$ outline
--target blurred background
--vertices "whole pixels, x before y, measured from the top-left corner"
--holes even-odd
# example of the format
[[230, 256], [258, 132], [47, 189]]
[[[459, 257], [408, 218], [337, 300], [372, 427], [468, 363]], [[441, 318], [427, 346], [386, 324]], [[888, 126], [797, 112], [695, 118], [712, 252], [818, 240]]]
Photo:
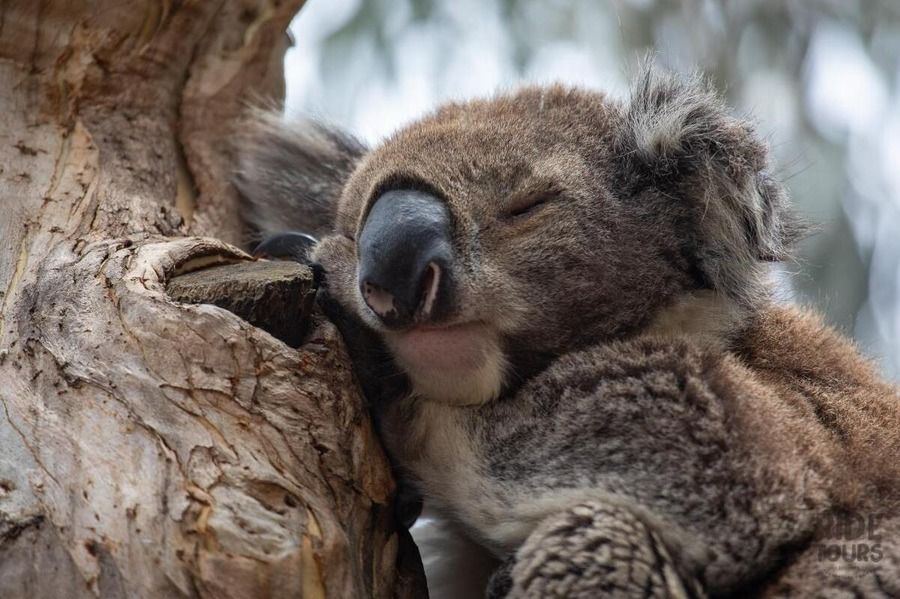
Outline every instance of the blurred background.
[[819, 229], [801, 245], [799, 260], [784, 265], [784, 296], [819, 309], [831, 323], [855, 338], [865, 353], [878, 360], [887, 376], [900, 381], [900, 2], [893, 0], [749, 0], [738, 2], [699, 0], [309, 0], [290, 27], [296, 43], [286, 57], [287, 113], [310, 113], [346, 127], [371, 144], [445, 100], [486, 95], [527, 82], [564, 82], [599, 89], [624, 98], [634, 66], [650, 50], [660, 64], [678, 71], [700, 69], [712, 79], [738, 113], [753, 118], [770, 144], [778, 172], [789, 188], [798, 210]]

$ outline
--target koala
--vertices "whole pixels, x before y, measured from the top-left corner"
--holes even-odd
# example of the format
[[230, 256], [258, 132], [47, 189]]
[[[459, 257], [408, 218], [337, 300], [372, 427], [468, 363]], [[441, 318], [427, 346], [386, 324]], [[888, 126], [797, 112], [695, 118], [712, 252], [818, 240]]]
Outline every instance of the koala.
[[[244, 130], [238, 179], [246, 222], [264, 241], [262, 253], [305, 259], [321, 270], [320, 304], [344, 335], [385, 447], [403, 483], [502, 561], [484, 592], [491, 598], [900, 596], [900, 395], [848, 341], [809, 312], [775, 301], [769, 267], [788, 258], [802, 230], [751, 124], [734, 116], [703, 78], [676, 76], [645, 67], [627, 100], [564, 86], [530, 87], [488, 99], [446, 104], [370, 149], [346, 134], [312, 120], [288, 124], [276, 115], [260, 115]], [[301, 230], [319, 240], [284, 234]]]

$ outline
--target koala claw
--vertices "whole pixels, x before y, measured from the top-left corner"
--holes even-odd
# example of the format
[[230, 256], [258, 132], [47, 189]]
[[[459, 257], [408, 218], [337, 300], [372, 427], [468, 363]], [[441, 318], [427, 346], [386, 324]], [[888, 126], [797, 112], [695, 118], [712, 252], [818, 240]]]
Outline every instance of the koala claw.
[[257, 245], [253, 252], [254, 258], [264, 258], [286, 260], [293, 260], [305, 264], [310, 264], [309, 251], [319, 242], [316, 238], [305, 233], [293, 231], [269, 236]]
[[[610, 597], [623, 599], [644, 598], [700, 599], [707, 596], [698, 581], [685, 575], [660, 537], [653, 529], [625, 507], [591, 501], [580, 504], [546, 520], [532, 533], [513, 558], [492, 579], [488, 589], [488, 598], [523, 599], [553, 598], [580, 599]], [[498, 594], [505, 584], [509, 590], [505, 595]]]

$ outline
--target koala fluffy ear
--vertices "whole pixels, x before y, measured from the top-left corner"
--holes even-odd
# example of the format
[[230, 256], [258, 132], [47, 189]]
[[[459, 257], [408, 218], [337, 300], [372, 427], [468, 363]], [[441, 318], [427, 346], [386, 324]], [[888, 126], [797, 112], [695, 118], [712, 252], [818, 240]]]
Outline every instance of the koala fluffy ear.
[[238, 169], [234, 182], [243, 199], [241, 203], [242, 218], [250, 227], [251, 241], [286, 231], [301, 231], [318, 237], [332, 230], [342, 187], [367, 149], [351, 135], [310, 119], [287, 121], [279, 111], [255, 110], [241, 126], [235, 144], [238, 160]]
[[715, 288], [740, 298], [751, 293], [748, 281], [760, 272], [761, 262], [786, 259], [802, 229], [790, 209], [785, 191], [768, 173], [767, 149], [748, 123], [730, 115], [723, 101], [700, 76], [684, 78], [661, 72], [648, 65], [644, 69], [625, 109], [616, 141], [616, 155], [621, 159], [627, 187], [633, 195], [653, 187], [665, 198], [686, 205], [696, 232], [697, 255], [701, 268]]

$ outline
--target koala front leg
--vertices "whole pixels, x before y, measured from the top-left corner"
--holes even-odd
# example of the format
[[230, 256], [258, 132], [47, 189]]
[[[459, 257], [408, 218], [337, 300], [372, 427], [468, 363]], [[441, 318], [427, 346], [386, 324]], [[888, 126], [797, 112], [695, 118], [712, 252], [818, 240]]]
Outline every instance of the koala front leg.
[[698, 598], [706, 596], [699, 581], [678, 564], [660, 534], [651, 526], [626, 507], [598, 501], [586, 501], [547, 519], [535, 529], [516, 553], [492, 578], [487, 593], [488, 598], [525, 599], [586, 599], [600, 597], [629, 598]]
[[[341, 295], [340, 290], [348, 289], [347, 278], [355, 278], [355, 260], [351, 241], [341, 236], [330, 236], [318, 241], [305, 233], [289, 232], [268, 237], [253, 250], [256, 257], [291, 260], [309, 265], [313, 270], [318, 290], [316, 300], [322, 311], [337, 328], [344, 340], [358, 381], [378, 427], [380, 408], [387, 402], [408, 394], [408, 385], [405, 377], [394, 365], [389, 353], [377, 332], [368, 327], [353, 309], [352, 299]], [[396, 519], [407, 528], [412, 526], [421, 513], [424, 501], [418, 491], [397, 476], [398, 484], [394, 502]]]
[[[381, 416], [386, 404], [409, 395], [409, 384], [406, 377], [395, 364], [380, 335], [366, 324], [354, 309], [354, 300], [341, 294], [348, 289], [354, 289], [356, 275], [354, 250], [351, 240], [340, 236], [331, 236], [323, 239], [314, 249], [311, 256], [315, 267], [321, 269], [321, 280], [317, 298], [318, 304], [329, 319], [338, 329], [344, 339], [355, 373], [371, 411], [376, 428], [381, 429]], [[394, 471], [398, 486], [394, 501], [394, 515], [400, 524], [410, 529], [423, 510], [423, 499], [419, 491], [404, 478], [400, 472]]]

